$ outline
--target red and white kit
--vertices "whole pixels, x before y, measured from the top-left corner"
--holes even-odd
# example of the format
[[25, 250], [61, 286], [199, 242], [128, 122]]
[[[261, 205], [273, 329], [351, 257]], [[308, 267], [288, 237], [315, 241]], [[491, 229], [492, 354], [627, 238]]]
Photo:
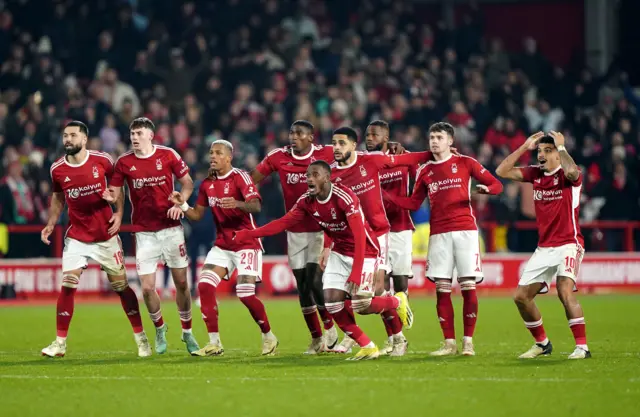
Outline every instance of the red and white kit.
[[221, 207], [221, 202], [223, 198], [231, 197], [238, 201], [248, 201], [256, 198], [262, 200], [248, 173], [242, 170], [234, 168], [223, 176], [214, 177], [205, 179], [200, 186], [197, 201], [197, 206], [210, 207], [216, 226], [217, 236], [213, 247], [206, 256], [205, 263], [223, 267], [228, 270], [227, 280], [237, 268], [239, 275], [254, 276], [257, 281], [261, 281], [262, 269], [262, 246], [259, 239], [253, 239], [248, 242], [239, 243], [233, 239], [233, 232], [240, 230], [255, 230], [255, 225], [252, 214], [243, 211], [237, 208], [233, 209], [226, 209]]
[[112, 158], [106, 153], [94, 151], [88, 151], [85, 160], [78, 164], [70, 164], [64, 156], [52, 164], [50, 171], [52, 182], [53, 192], [64, 192], [65, 200], [68, 210], [70, 225], [66, 232], [62, 262], [63, 271], [68, 271], [87, 268], [88, 259], [92, 259], [101, 265], [102, 269], [110, 275], [120, 275], [124, 274], [123, 256], [120, 238], [116, 235], [108, 235], [109, 221], [113, 214], [112, 208], [102, 197], [103, 192], [107, 189], [107, 183], [113, 175], [114, 165]]
[[521, 169], [524, 181], [533, 183], [534, 203], [539, 239], [538, 247], [527, 263], [518, 285], [528, 285], [534, 283], [544, 283], [545, 287], [541, 292], [547, 292], [552, 280], [557, 276], [568, 277], [575, 282], [584, 253], [584, 241], [579, 224], [579, 217], [580, 199], [583, 177], [581, 172], [576, 181], [572, 181], [564, 176], [564, 172], [560, 166], [553, 172], [548, 173], [543, 171], [537, 166], [530, 166]]
[[[388, 257], [388, 262], [391, 274], [395, 276], [413, 276], [412, 267], [413, 262], [412, 251], [412, 242], [414, 226], [409, 210], [401, 208], [391, 200], [384, 199], [384, 206], [390, 226]], [[407, 197], [409, 193], [410, 178], [416, 176], [417, 166], [400, 166], [381, 170], [380, 175], [380, 182], [382, 189], [389, 197]]]
[[424, 163], [432, 158], [431, 152], [406, 153], [401, 155], [390, 155], [379, 152], [373, 152], [367, 153], [357, 152], [353, 163], [346, 166], [340, 166], [336, 161], [331, 165], [332, 171], [332, 182], [350, 188], [360, 200], [365, 217], [378, 240], [380, 250], [379, 269], [389, 271], [388, 260], [389, 237], [390, 227], [385, 210], [381, 192], [380, 174], [383, 170], [405, 166], [413, 166]]
[[427, 277], [431, 279], [442, 278], [453, 278], [455, 268], [458, 277], [476, 277], [476, 282], [481, 282], [483, 278], [480, 254], [478, 229], [471, 205], [471, 196], [472, 178], [488, 188], [490, 194], [499, 194], [502, 189], [501, 183], [473, 158], [460, 155], [452, 155], [444, 161], [430, 161], [420, 167], [417, 174], [417, 179], [411, 199], [422, 202], [428, 195], [431, 209], [430, 232], [426, 271]]
[[[276, 149], [270, 152], [255, 169], [266, 177], [274, 172], [278, 173], [283, 192], [286, 212], [290, 210], [307, 190], [306, 175], [307, 169], [311, 163], [317, 160], [323, 160], [330, 163], [333, 159], [333, 148], [329, 146], [320, 146], [314, 145], [308, 154], [301, 156], [295, 155], [289, 146]], [[318, 263], [323, 247], [324, 234], [316, 222], [302, 221], [287, 231], [287, 250], [290, 268], [294, 270], [303, 269], [309, 263]]]
[[179, 220], [173, 220], [167, 217], [167, 212], [173, 205], [168, 198], [174, 190], [174, 178], [183, 178], [190, 170], [176, 151], [164, 146], [154, 145], [152, 153], [145, 156], [138, 156], [132, 151], [125, 153], [116, 161], [114, 175], [109, 184], [118, 188], [127, 183], [132, 209], [131, 219], [136, 243], [136, 263], [138, 275], [155, 274], [159, 262], [163, 262], [170, 268], [184, 268], [188, 265], [183, 228]]

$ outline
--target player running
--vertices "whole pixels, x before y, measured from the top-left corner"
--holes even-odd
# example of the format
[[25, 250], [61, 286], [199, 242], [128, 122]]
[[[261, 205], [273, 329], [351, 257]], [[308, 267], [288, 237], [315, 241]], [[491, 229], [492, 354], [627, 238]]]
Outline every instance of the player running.
[[[408, 296], [408, 280], [413, 277], [412, 266], [412, 241], [414, 226], [409, 211], [399, 207], [391, 201], [385, 199], [384, 206], [390, 226], [388, 257], [389, 272], [385, 275], [385, 291], [391, 292], [391, 282], [393, 282], [393, 292], [405, 292]], [[410, 177], [415, 178], [417, 166], [397, 166], [392, 168], [381, 170], [380, 175], [381, 189], [391, 196], [407, 197], [409, 192], [409, 185]], [[390, 154], [389, 137], [389, 124], [381, 120], [375, 120], [368, 125], [366, 132], [366, 149], [370, 152], [381, 152], [386, 155]], [[392, 331], [387, 322], [384, 320], [388, 339], [381, 351], [384, 355], [392, 352]]]
[[[201, 183], [195, 208], [190, 207], [179, 192], [172, 192], [171, 200], [190, 221], [199, 221], [203, 216], [206, 209], [210, 207], [216, 226], [217, 234], [215, 245], [207, 254], [198, 285], [200, 295], [202, 315], [209, 333], [209, 343], [203, 348], [193, 353], [198, 356], [221, 356], [224, 351], [219, 334], [218, 323], [218, 307], [216, 297], [216, 289], [222, 279], [229, 279], [235, 270], [238, 270], [236, 293], [240, 300], [247, 308], [262, 332], [262, 355], [274, 355], [279, 342], [272, 332], [264, 305], [255, 294], [255, 283], [261, 281], [262, 269], [262, 246], [259, 239], [252, 239], [246, 242], [240, 243], [232, 239], [233, 232], [239, 230], [251, 230], [255, 228], [252, 213], [258, 213], [261, 209], [261, 198], [247, 172], [232, 167], [233, 145], [225, 140], [217, 140], [212, 143], [210, 150], [210, 176]], [[170, 215], [177, 219], [181, 214], [171, 210]]]
[[[331, 168], [324, 160], [311, 163], [307, 171], [308, 190], [285, 216], [255, 230], [243, 230], [236, 232], [235, 239], [239, 242], [249, 241], [258, 237], [274, 235], [288, 229], [303, 221], [313, 221], [319, 225], [334, 242], [323, 276], [324, 297], [327, 309], [342, 331], [352, 337], [362, 349], [351, 360], [376, 359], [380, 354], [378, 348], [358, 326], [351, 311], [344, 306], [347, 294], [351, 295], [353, 311], [363, 314], [379, 314], [385, 311], [397, 311], [403, 323], [407, 323], [410, 311], [405, 293], [400, 293], [393, 297], [374, 297], [373, 278], [377, 266], [378, 252], [377, 242], [361, 210], [359, 201], [355, 193], [347, 188], [331, 182]], [[401, 345], [404, 341], [404, 337], [397, 342]]]
[[[376, 295], [382, 295], [384, 291], [384, 278], [388, 268], [388, 235], [391, 228], [385, 212], [381, 191], [379, 174], [382, 170], [402, 166], [411, 166], [428, 161], [433, 155], [429, 152], [408, 153], [401, 155], [388, 155], [378, 152], [364, 153], [356, 151], [358, 139], [356, 131], [349, 127], [343, 127], [334, 131], [332, 141], [335, 162], [332, 166], [332, 181], [337, 184], [348, 187], [357, 195], [361, 202], [364, 215], [371, 227], [380, 248], [380, 260], [375, 279], [375, 285]], [[391, 311], [386, 311], [383, 316], [393, 335], [402, 336], [402, 326], [396, 314]], [[354, 343], [347, 335], [335, 350], [339, 352], [348, 352]], [[409, 317], [409, 329], [412, 325], [413, 317]], [[394, 340], [401, 340], [398, 336]], [[406, 350], [406, 339], [404, 343]]]
[[192, 332], [191, 298], [187, 278], [188, 257], [187, 259], [184, 232], [179, 219], [174, 220], [166, 215], [169, 210], [183, 214], [169, 202], [169, 197], [174, 190], [174, 175], [181, 185], [181, 197], [186, 201], [193, 191], [193, 182], [189, 174], [189, 169], [177, 152], [170, 148], [152, 144], [155, 128], [153, 121], [143, 116], [132, 121], [130, 125], [130, 137], [133, 149], [125, 153], [116, 161], [114, 174], [108, 190], [104, 192], [103, 198], [110, 203], [120, 198], [124, 184], [128, 187], [132, 210], [131, 220], [136, 244], [136, 262], [137, 272], [141, 281], [144, 300], [151, 319], [156, 328], [155, 349], [158, 354], [164, 354], [167, 350], [167, 340], [166, 335], [168, 328], [162, 317], [160, 298], [156, 290], [156, 274], [158, 262], [162, 262], [170, 269], [176, 289], [176, 302], [182, 326], [182, 340], [190, 354], [200, 349]]
[[63, 276], [61, 290], [57, 301], [56, 316], [57, 337], [50, 345], [42, 349], [42, 355], [52, 357], [61, 357], [65, 355], [67, 334], [74, 311], [74, 298], [83, 269], [87, 267], [88, 259], [92, 259], [98, 263], [106, 273], [112, 288], [120, 298], [123, 309], [132, 326], [139, 356], [146, 357], [151, 355], [151, 349], [143, 328], [136, 295], [127, 282], [120, 239], [117, 235], [122, 219], [124, 203], [122, 197], [115, 202], [116, 212], [101, 197], [114, 170], [113, 159], [106, 153], [86, 150], [88, 127], [80, 121], [72, 121], [66, 125], [63, 131], [63, 141], [65, 156], [53, 163], [50, 170], [53, 191], [49, 211], [48, 223], [41, 233], [41, 239], [45, 244], [50, 245], [49, 239], [66, 202], [71, 226], [66, 231], [62, 263]]
[[[496, 169], [498, 176], [516, 181], [532, 183], [537, 226], [539, 237], [538, 247], [526, 265], [515, 294], [514, 299], [521, 316], [536, 342], [531, 349], [521, 355], [520, 358], [529, 359], [552, 353], [552, 345], [545, 333], [541, 315], [534, 301], [537, 293], [547, 293], [555, 275], [558, 295], [563, 305], [576, 345], [575, 350], [569, 355], [568, 359], [583, 359], [591, 357], [586, 338], [586, 331], [583, 311], [574, 294], [580, 264], [584, 254], [584, 241], [578, 221], [581, 189], [583, 179], [582, 174], [564, 146], [565, 138], [561, 133], [550, 131], [547, 136], [542, 132], [538, 132], [527, 139], [526, 143], [506, 158]], [[522, 155], [537, 148], [538, 166], [514, 167]]]
[[[321, 228], [317, 223], [309, 221], [292, 226], [287, 232], [287, 249], [289, 265], [296, 279], [301, 309], [312, 339], [305, 354], [314, 354], [334, 348], [338, 340], [338, 334], [331, 317], [324, 308], [322, 273], [318, 263], [322, 254], [324, 235]], [[306, 120], [297, 120], [291, 125], [289, 133], [290, 146], [276, 149], [269, 153], [259, 165], [251, 173], [253, 183], [258, 184], [274, 172], [278, 173], [284, 196], [285, 208], [288, 212], [300, 197], [307, 191], [306, 174], [309, 164], [316, 160], [332, 161], [333, 157], [333, 147], [314, 145], [314, 126]], [[323, 339], [318, 313], [322, 319], [326, 331]]]
[[400, 207], [412, 210], [417, 210], [428, 195], [431, 208], [430, 234], [426, 270], [427, 277], [435, 282], [437, 298], [437, 314], [444, 337], [444, 341], [439, 349], [431, 353], [432, 356], [445, 356], [458, 354], [458, 349], [455, 337], [453, 305], [451, 299], [452, 280], [455, 268], [463, 298], [463, 321], [464, 333], [462, 354], [468, 356], [476, 355], [472, 339], [477, 319], [478, 307], [476, 284], [483, 280], [480, 255], [478, 229], [471, 205], [471, 178], [481, 183], [475, 187], [478, 193], [495, 195], [502, 192], [502, 184], [479, 163], [475, 159], [461, 155], [453, 154], [450, 148], [454, 139], [454, 129], [449, 123], [439, 122], [429, 128], [429, 145], [435, 159], [419, 167], [412, 197], [387, 197]]

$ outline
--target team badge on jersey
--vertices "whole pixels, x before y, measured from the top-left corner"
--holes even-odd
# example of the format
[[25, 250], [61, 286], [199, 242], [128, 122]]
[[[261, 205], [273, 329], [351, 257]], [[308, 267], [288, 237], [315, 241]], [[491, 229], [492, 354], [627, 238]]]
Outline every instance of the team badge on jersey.
[[162, 170], [162, 163], [160, 159], [156, 159], [156, 167], [158, 171]]
[[99, 173], [98, 169], [96, 165], [93, 165], [92, 170], [93, 176], [94, 178], [98, 178], [99, 177]]
[[229, 183], [226, 183], [224, 189], [224, 194], [229, 194]]
[[452, 173], [457, 173], [458, 169], [457, 171], [457, 164], [453, 163], [451, 167]]
[[316, 161], [315, 157], [312, 156], [310, 159], [311, 164], [312, 163]]
[[367, 172], [364, 166], [362, 164], [360, 167], [360, 172], [363, 177], [366, 177], [367, 176]]
[[337, 218], [336, 212], [334, 208], [331, 208], [330, 212], [331, 212], [332, 219], [336, 220]]
[[559, 181], [559, 179], [557, 175], [553, 177], [555, 178], [554, 179], [553, 184], [554, 186], [558, 185]]

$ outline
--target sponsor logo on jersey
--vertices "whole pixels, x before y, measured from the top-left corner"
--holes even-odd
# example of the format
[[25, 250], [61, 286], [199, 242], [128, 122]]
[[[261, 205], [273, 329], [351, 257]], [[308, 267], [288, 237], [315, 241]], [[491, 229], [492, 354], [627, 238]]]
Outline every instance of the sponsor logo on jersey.
[[166, 181], [166, 176], [162, 176], [157, 176], [140, 178], [132, 180], [132, 184], [134, 189], [140, 189], [144, 187], [153, 186], [163, 185]]
[[360, 194], [364, 192], [368, 191], [373, 188], [374, 183], [374, 179], [369, 179], [369, 180], [357, 184], [350, 187], [356, 194]]
[[561, 199], [562, 197], [562, 190], [534, 190], [534, 201], [540, 201], [547, 200], [545, 201]]
[[401, 170], [395, 170], [397, 171], [388, 172], [379, 175], [381, 183], [387, 184], [398, 180], [401, 180], [403, 176], [403, 171]]
[[305, 181], [306, 179], [306, 173], [287, 173], [286, 176], [286, 183], [294, 185]]
[[444, 190], [450, 188], [460, 187], [462, 182], [462, 178], [446, 178], [448, 179], [436, 181], [428, 184], [428, 190], [429, 194], [433, 194], [441, 190]]
[[72, 199], [77, 199], [78, 197], [85, 196], [98, 192], [102, 189], [102, 183], [95, 183], [97, 184], [92, 184], [80, 187], [73, 188], [67, 189], [67, 195]]

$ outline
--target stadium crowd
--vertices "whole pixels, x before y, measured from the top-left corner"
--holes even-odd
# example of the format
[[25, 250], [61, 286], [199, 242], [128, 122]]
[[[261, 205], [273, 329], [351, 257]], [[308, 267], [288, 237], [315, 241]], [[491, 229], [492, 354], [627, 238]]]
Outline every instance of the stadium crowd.
[[[317, 143], [328, 143], [332, 129], [351, 124], [361, 133], [371, 119], [384, 119], [392, 125], [392, 138], [411, 150], [426, 149], [425, 133], [431, 123], [445, 119], [456, 127], [456, 147], [492, 170], [533, 132], [555, 130], [565, 134], [568, 150], [586, 173], [581, 217], [585, 220], [638, 220], [640, 211], [638, 182], [640, 150], [637, 109], [640, 101], [624, 75], [612, 66], [606, 74], [596, 74], [584, 67], [559, 68], [549, 63], [532, 38], [523, 39], [521, 51], [504, 51], [501, 39], [484, 39], [482, 15], [478, 12], [465, 14], [454, 30], [441, 21], [433, 27], [422, 23], [411, 2], [374, 0], [344, 2], [255, 0], [186, 1], [181, 4], [165, 0], [145, 0], [80, 2], [72, 0], [48, 2], [28, 0], [0, 4], [0, 224], [40, 224], [46, 221], [47, 202], [51, 191], [49, 166], [61, 153], [60, 127], [73, 118], [86, 122], [90, 131], [89, 149], [104, 150], [116, 157], [129, 148], [128, 123], [139, 115], [150, 117], [157, 126], [155, 142], [175, 148], [190, 167], [197, 187], [207, 174], [209, 144], [219, 137], [235, 144], [235, 166], [251, 170], [270, 149], [288, 144], [289, 124], [299, 118], [314, 123]], [[506, 223], [533, 218], [532, 196], [516, 183], [508, 183], [500, 197], [477, 196], [475, 207], [478, 219]], [[261, 186], [266, 203], [257, 221], [262, 224], [283, 214], [282, 194], [276, 180]], [[602, 243], [596, 231], [587, 244], [587, 249], [623, 250], [617, 233], [608, 231]], [[213, 225], [210, 219], [190, 232], [192, 241], [210, 244]], [[522, 234], [509, 230], [506, 250], [523, 250]], [[267, 253], [283, 253], [285, 238], [277, 237], [266, 241]], [[29, 256], [24, 245], [8, 256]], [[427, 219], [426, 207], [418, 216]]]

